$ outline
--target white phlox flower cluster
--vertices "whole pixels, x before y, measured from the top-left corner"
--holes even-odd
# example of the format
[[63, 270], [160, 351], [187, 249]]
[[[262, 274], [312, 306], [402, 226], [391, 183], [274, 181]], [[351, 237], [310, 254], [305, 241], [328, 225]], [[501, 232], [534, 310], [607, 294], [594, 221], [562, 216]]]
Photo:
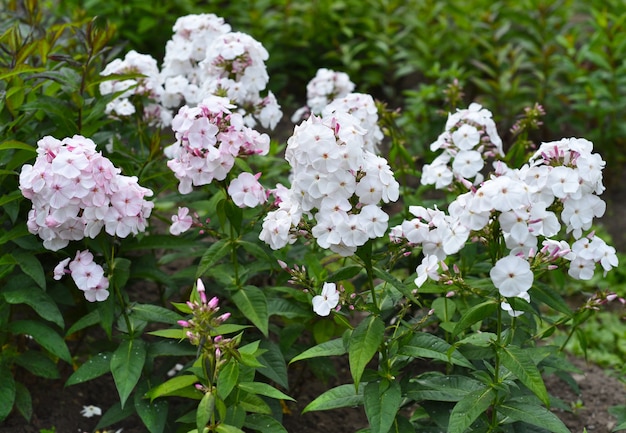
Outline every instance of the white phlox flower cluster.
[[357, 118], [347, 113], [338, 111], [325, 118], [311, 116], [295, 128], [293, 136], [289, 138], [285, 156], [292, 169], [292, 183], [289, 194], [282, 198], [277, 208], [265, 217], [262, 230], [259, 237], [274, 249], [278, 249], [296, 240], [291, 229], [298, 225], [302, 216], [306, 216], [312, 223], [311, 233], [321, 247], [345, 256], [350, 256], [370, 239], [381, 237], [386, 232], [389, 218], [379, 205], [380, 201], [387, 203], [397, 200], [399, 196], [399, 186], [386, 160], [363, 148], [365, 132]]
[[104, 81], [100, 84], [99, 89], [102, 95], [115, 94], [120, 93], [106, 107], [106, 113], [115, 117], [125, 117], [136, 113], [136, 107], [130, 99], [134, 94], [145, 98], [143, 117], [150, 124], [158, 126], [169, 126], [172, 119], [172, 112], [160, 103], [164, 93], [160, 72], [156, 60], [148, 55], [138, 53], [133, 50], [126, 54], [124, 59], [116, 59], [107, 65], [100, 75], [105, 76], [132, 74], [140, 74], [144, 77], [136, 78], [128, 78], [112, 79]]
[[307, 102], [306, 106], [300, 108], [292, 115], [291, 122], [297, 123], [311, 115], [321, 115], [325, 107], [334, 100], [345, 97], [355, 89], [355, 85], [347, 74], [343, 72], [339, 72], [325, 68], [320, 68], [313, 79], [306, 85], [307, 95]]
[[[607, 272], [619, 263], [614, 249], [592, 233], [582, 238], [583, 231], [590, 229], [594, 217], [602, 217], [606, 205], [597, 195], [604, 190], [601, 171], [605, 164], [600, 156], [592, 152], [592, 143], [584, 139], [571, 138], [543, 144], [528, 163], [519, 169], [511, 169], [497, 162], [495, 173], [478, 187], [458, 196], [449, 206], [447, 215], [444, 211], [414, 206], [409, 209], [415, 218], [391, 229], [392, 241], [406, 240], [410, 245], [421, 245], [424, 256], [422, 263], [416, 269], [415, 283], [419, 288], [428, 279], [439, 281], [445, 275], [447, 281], [452, 282], [445, 261], [449, 255], [459, 252], [468, 240], [484, 239], [484, 230], [499, 229], [510, 254], [497, 261], [489, 275], [503, 297], [517, 297], [530, 301], [528, 292], [534, 281], [533, 269], [541, 265], [553, 270], [558, 259], [569, 262], [569, 275], [576, 279], [592, 279], [597, 263]], [[566, 240], [552, 239], [563, 231], [575, 238], [571, 246]], [[512, 315], [522, 314], [512, 310], [509, 304], [504, 303], [502, 307]]]
[[85, 297], [89, 302], [100, 302], [106, 300], [109, 295], [108, 286], [109, 288], [109, 280], [105, 277], [103, 267], [93, 261], [93, 255], [89, 250], [77, 251], [74, 259], [67, 258], [61, 261], [54, 269], [54, 280], [60, 280], [68, 272], [74, 281], [77, 287], [82, 290]]
[[[223, 181], [234, 165], [236, 156], [265, 155], [269, 152], [270, 137], [246, 126], [242, 115], [230, 110], [236, 107], [226, 98], [210, 96], [194, 107], [183, 106], [173, 120], [172, 127], [176, 135], [176, 142], [163, 150], [168, 159], [167, 165], [180, 181], [178, 188], [181, 194], [191, 193], [193, 186], [209, 185], [214, 180]], [[248, 198], [236, 204], [251, 203]], [[242, 188], [249, 184], [242, 183]], [[238, 191], [234, 188], [232, 193]]]
[[372, 96], [368, 94], [356, 93], [350, 93], [345, 96], [337, 98], [328, 104], [322, 111], [322, 117], [329, 117], [338, 112], [345, 112], [350, 114], [357, 118], [361, 126], [366, 132], [364, 136], [364, 149], [374, 154], [378, 154], [378, 147], [384, 136], [378, 124], [378, 110]]
[[173, 28], [174, 32], [172, 39], [167, 44], [161, 73], [165, 89], [162, 101], [165, 106], [175, 108], [183, 104], [194, 106], [210, 95], [228, 97], [243, 116], [247, 125], [253, 127], [258, 120], [264, 128], [273, 129], [282, 116], [281, 108], [270, 90], [265, 97], [260, 94], [266, 89], [269, 79], [264, 62], [270, 57], [264, 46], [246, 33], [232, 32], [230, 26], [221, 18], [213, 14], [180, 16]]
[[443, 189], [450, 186], [454, 181], [468, 181], [478, 185], [483, 179], [481, 172], [485, 164], [485, 160], [491, 157], [503, 155], [502, 144], [490, 111], [473, 102], [467, 109], [459, 110], [448, 117], [444, 131], [430, 147], [432, 151], [443, 150], [430, 164], [423, 165], [421, 184], [426, 185], [435, 185], [437, 189]]
[[103, 228], [110, 235], [124, 238], [131, 234], [135, 235], [145, 229], [154, 204], [144, 199], [153, 195], [152, 190], [139, 186], [136, 177], [124, 176], [109, 160], [96, 150], [96, 145], [91, 139], [76, 135], [62, 140], [47, 136], [38, 141], [37, 156], [34, 165], [26, 164], [22, 167], [19, 180], [19, 187], [23, 195], [32, 202], [32, 208], [29, 213], [27, 225], [30, 232], [39, 235], [45, 248], [56, 251], [68, 245], [70, 241], [83, 239], [84, 237], [95, 238]]

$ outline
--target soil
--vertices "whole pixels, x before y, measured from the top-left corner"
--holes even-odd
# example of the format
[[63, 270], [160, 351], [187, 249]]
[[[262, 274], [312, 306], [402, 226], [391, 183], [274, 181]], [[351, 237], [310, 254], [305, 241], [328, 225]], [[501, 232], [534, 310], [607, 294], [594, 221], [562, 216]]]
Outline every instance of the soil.
[[[65, 365], [61, 380], [51, 380], [38, 378], [25, 374], [18, 378], [31, 391], [33, 402], [33, 414], [29, 424], [15, 411], [0, 426], [0, 433], [41, 433], [42, 428], [60, 433], [93, 432], [100, 417], [85, 418], [80, 413], [84, 405], [94, 405], [105, 409], [117, 402], [117, 394], [111, 376], [107, 375], [90, 382], [65, 388], [63, 384], [72, 372], [70, 366]], [[590, 433], [610, 433], [616, 424], [616, 420], [608, 411], [609, 407], [626, 404], [626, 378], [619, 378], [599, 367], [575, 358], [571, 361], [580, 369], [580, 373], [573, 376], [579, 387], [578, 393], [559, 378], [551, 376], [545, 378], [549, 393], [560, 399], [568, 410], [553, 409], [573, 433], [582, 433], [585, 429]], [[351, 408], [301, 414], [302, 409], [323, 391], [343, 383], [349, 383], [348, 363], [339, 364], [338, 376], [324, 383], [307, 373], [287, 392], [298, 401], [284, 407], [283, 424], [289, 433], [351, 433], [368, 426], [363, 408]], [[607, 212], [601, 223], [612, 238], [612, 243], [620, 253], [626, 253], [626, 233], [623, 216], [626, 212], [626, 189], [617, 182], [610, 183], [603, 197], [607, 202]], [[113, 432], [122, 427], [124, 433], [142, 433], [147, 431], [136, 415], [107, 429]]]

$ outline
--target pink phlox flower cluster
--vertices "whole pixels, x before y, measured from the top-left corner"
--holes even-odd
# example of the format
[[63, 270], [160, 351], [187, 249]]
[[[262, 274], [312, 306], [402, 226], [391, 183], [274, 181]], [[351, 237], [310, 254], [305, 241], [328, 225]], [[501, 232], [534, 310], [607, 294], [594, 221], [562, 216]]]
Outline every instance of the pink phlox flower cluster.
[[109, 295], [108, 286], [109, 288], [109, 280], [105, 277], [103, 268], [98, 264], [93, 261], [93, 255], [89, 250], [77, 251], [75, 258], [71, 260], [67, 258], [61, 261], [54, 269], [54, 280], [60, 280], [65, 274], [69, 273], [74, 281], [77, 287], [82, 290], [85, 297], [89, 302], [100, 302], [106, 300]]
[[[399, 198], [399, 186], [386, 160], [363, 148], [365, 132], [357, 118], [345, 112], [338, 111], [326, 118], [311, 116], [295, 128], [293, 136], [289, 138], [285, 156], [292, 169], [291, 195], [279, 204], [279, 208], [266, 215], [260, 237], [274, 249], [281, 248], [293, 240], [289, 234], [294, 221], [299, 222], [302, 215], [308, 217], [313, 223], [311, 233], [320, 246], [345, 256], [353, 255], [357, 248], [369, 240], [382, 236], [386, 231], [389, 217], [379, 206], [379, 202], [389, 203]], [[292, 223], [287, 228], [278, 226], [278, 220], [283, 224]]]
[[265, 128], [273, 129], [283, 115], [274, 94], [269, 90], [265, 97], [260, 94], [266, 89], [269, 78], [265, 64], [269, 56], [262, 44], [246, 33], [232, 32], [230, 27], [223, 19], [212, 14], [181, 16], [174, 27], [175, 33], [167, 45], [161, 74], [163, 78], [165, 90], [162, 101], [165, 106], [174, 108], [184, 104], [192, 106], [198, 104], [208, 96], [212, 95], [226, 97], [235, 105], [236, 111], [241, 114], [247, 126], [254, 127], [258, 121]]
[[103, 81], [99, 87], [101, 95], [121, 93], [108, 103], [105, 110], [107, 114], [117, 117], [125, 117], [136, 113], [136, 107], [130, 99], [134, 94], [145, 98], [143, 117], [151, 124], [159, 126], [169, 126], [172, 119], [172, 113], [160, 103], [164, 93], [163, 85], [159, 69], [156, 60], [150, 56], [132, 50], [125, 55], [124, 59], [116, 59], [107, 65], [100, 75], [105, 76], [133, 74], [140, 74], [144, 77], [114, 79]]
[[468, 108], [449, 115], [444, 131], [430, 147], [432, 151], [443, 150], [430, 164], [424, 165], [421, 182], [425, 185], [434, 185], [438, 189], [448, 188], [454, 181], [464, 181], [479, 184], [483, 179], [481, 171], [484, 167], [486, 159], [498, 156], [503, 156], [502, 141], [498, 134], [491, 112], [476, 103], [472, 103]]
[[25, 197], [31, 200], [32, 208], [29, 214], [27, 225], [30, 232], [39, 235], [45, 248], [56, 251], [68, 245], [70, 241], [83, 239], [84, 237], [95, 238], [103, 228], [109, 235], [123, 237], [145, 231], [146, 225], [154, 204], [143, 199], [153, 195], [152, 191], [139, 185], [136, 177], [121, 176], [119, 169], [97, 151], [95, 143], [90, 139], [77, 135], [61, 141], [51, 136], [47, 136], [38, 141], [37, 157], [34, 165], [26, 164], [21, 169], [19, 187]]
[[236, 178], [231, 181], [228, 187], [227, 192], [237, 206], [242, 207], [247, 207], [252, 208], [264, 203], [267, 201], [267, 192], [258, 180], [261, 174], [252, 175], [251, 173], [243, 172]]
[[173, 120], [172, 125], [177, 141], [163, 150], [168, 159], [167, 165], [180, 181], [178, 188], [181, 194], [191, 193], [193, 186], [209, 185], [214, 180], [223, 181], [234, 165], [236, 156], [265, 155], [269, 152], [269, 136], [245, 126], [241, 114], [229, 111], [234, 107], [227, 98], [209, 96], [195, 107], [183, 106]]
[[343, 72], [339, 72], [325, 68], [320, 68], [313, 79], [306, 85], [307, 95], [307, 102], [306, 106], [300, 108], [292, 115], [291, 122], [296, 123], [306, 118], [311, 115], [321, 115], [325, 107], [334, 100], [345, 97], [355, 89], [355, 85], [347, 74]]
[[384, 136], [378, 124], [378, 110], [372, 96], [368, 94], [356, 93], [350, 93], [343, 97], [336, 98], [322, 109], [322, 117], [329, 117], [338, 112], [345, 112], [350, 114], [358, 119], [362, 128], [366, 130], [364, 137], [364, 149], [372, 153], [378, 154], [378, 147]]

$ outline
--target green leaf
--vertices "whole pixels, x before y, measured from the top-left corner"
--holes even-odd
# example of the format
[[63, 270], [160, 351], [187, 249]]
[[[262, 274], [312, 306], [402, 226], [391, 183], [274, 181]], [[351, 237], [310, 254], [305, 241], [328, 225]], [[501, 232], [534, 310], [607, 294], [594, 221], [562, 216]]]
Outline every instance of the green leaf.
[[412, 335], [410, 339], [406, 344], [402, 344], [399, 350], [399, 354], [419, 358], [426, 358], [435, 359], [473, 369], [473, 365], [458, 351], [444, 340], [431, 334], [423, 332], [417, 332]]
[[537, 426], [555, 433], [570, 433], [570, 431], [557, 416], [542, 406], [511, 400], [496, 406], [497, 410], [505, 416], [515, 421], [518, 421]]
[[98, 309], [95, 309], [88, 313], [76, 322], [70, 327], [66, 333], [66, 338], [72, 334], [90, 326], [100, 323], [100, 313]]
[[28, 388], [19, 382], [15, 382], [16, 391], [15, 400], [15, 407], [19, 412], [29, 423], [32, 416], [32, 398]]
[[402, 398], [401, 393], [401, 388], [399, 382], [383, 379], [382, 381], [369, 383], [364, 387], [364, 404], [366, 413], [372, 433], [388, 433], [400, 408]]
[[427, 401], [431, 400], [435, 401], [458, 402], [472, 392], [482, 388], [481, 382], [467, 376], [453, 375], [444, 375], [440, 373], [426, 373], [412, 380], [407, 387], [406, 396], [415, 401]]
[[350, 336], [348, 352], [350, 369], [356, 387], [358, 387], [362, 375], [366, 366], [377, 351], [384, 338], [385, 326], [381, 319], [375, 316], [369, 316], [359, 324]]
[[[0, 151], [5, 150], [12, 149], [16, 149], [28, 151], [33, 152], [31, 153], [36, 154], [36, 148], [33, 146], [26, 143], [15, 140], [7, 140], [0, 143]], [[0, 77], [0, 82], [2, 79]]]
[[548, 407], [550, 406], [549, 397], [543, 379], [539, 370], [526, 350], [511, 345], [499, 348], [498, 351], [502, 365], [508, 369]]
[[261, 382], [241, 382], [236, 386], [241, 390], [249, 393], [261, 395], [279, 400], [286, 400], [295, 401], [293, 398], [275, 388], [268, 384]]
[[148, 334], [165, 338], [177, 339], [182, 340], [186, 337], [184, 329], [180, 328], [178, 329], [165, 329], [148, 332]]
[[217, 394], [220, 399], [225, 400], [229, 395], [236, 385], [239, 379], [239, 365], [233, 358], [231, 360], [221, 367], [218, 374], [217, 383]]
[[272, 381], [276, 382], [277, 384], [286, 389], [289, 389], [287, 367], [284, 356], [281, 351], [278, 345], [268, 340], [263, 340], [260, 345], [262, 350], [266, 350], [258, 358], [259, 362], [264, 365], [265, 368], [260, 368], [258, 372]]
[[452, 333], [453, 337], [455, 337], [475, 323], [493, 315], [499, 307], [498, 303], [496, 301], [490, 300], [474, 306], [467, 311], [463, 313], [460, 320], [456, 325]]
[[267, 414], [269, 415], [272, 414], [272, 410], [269, 406], [264, 399], [255, 394], [249, 393], [243, 393], [239, 395], [239, 403], [242, 408], [247, 412]]
[[120, 403], [123, 408], [129, 396], [139, 379], [146, 359], [146, 351], [145, 342], [140, 339], [132, 339], [128, 340], [124, 340], [112, 355], [111, 364], [111, 370], [120, 398]]
[[22, 320], [13, 322], [8, 325], [10, 331], [16, 334], [24, 334], [31, 335], [36, 342], [54, 355], [71, 364], [71, 356], [66, 344], [61, 336], [51, 328], [40, 322], [36, 322], [28, 320]]
[[160, 306], [149, 304], [134, 304], [131, 309], [131, 313], [140, 319], [150, 322], [156, 322], [176, 325], [181, 318], [177, 313]]
[[260, 414], [251, 414], [246, 417], [244, 426], [249, 429], [250, 429], [264, 433], [287, 433], [287, 431], [281, 423], [270, 415]]
[[201, 277], [222, 258], [227, 255], [230, 251], [230, 243], [228, 239], [223, 239], [216, 242], [209, 247], [203, 255], [196, 271], [196, 279]]
[[495, 397], [495, 393], [491, 387], [485, 387], [470, 393], [455, 405], [450, 415], [448, 429], [448, 433], [462, 433], [469, 429], [473, 422], [490, 407]]
[[140, 418], [150, 433], [161, 433], [164, 431], [167, 419], [168, 411], [168, 402], [164, 400], [155, 401], [157, 402], [148, 401], [142, 397], [147, 386], [144, 382], [138, 389], [134, 396], [134, 406]]
[[53, 299], [45, 292], [37, 288], [26, 290], [26, 287], [21, 285], [18, 287], [8, 287], [11, 283], [3, 288], [1, 295], [7, 303], [15, 305], [18, 304], [27, 304], [42, 318], [50, 321], [62, 328], [65, 326], [62, 314]]
[[196, 425], [199, 432], [202, 432], [212, 416], [214, 415], [215, 409], [215, 394], [212, 392], [206, 392], [202, 398], [198, 406], [196, 414]]
[[306, 406], [302, 411], [303, 414], [312, 411], [317, 411], [334, 409], [346, 407], [352, 407], [361, 405], [364, 401], [363, 393], [365, 384], [361, 383], [357, 391], [352, 384], [347, 384], [341, 385], [326, 391], [320, 395]]
[[216, 431], [219, 433], [245, 433], [244, 431], [234, 426], [226, 424], [221, 423], [217, 425]]
[[105, 352], [103, 353], [99, 353], [88, 360], [79, 367], [68, 379], [65, 386], [69, 386], [85, 382], [108, 373], [111, 369], [110, 365], [112, 356], [110, 352]]
[[100, 429], [109, 426], [127, 418], [132, 415], [135, 411], [134, 405], [127, 405], [124, 409], [119, 402], [115, 402], [104, 414], [94, 429]]
[[35, 375], [45, 378], [52, 379], [56, 379], [60, 377], [56, 364], [47, 356], [38, 351], [33, 350], [29, 350], [22, 353], [15, 359], [15, 363], [26, 369]]
[[395, 288], [406, 297], [412, 301], [416, 302], [415, 297], [412, 291], [414, 287], [409, 287], [397, 278], [388, 272], [379, 268], [374, 268], [374, 272], [375, 276], [381, 279], [389, 284]]
[[16, 259], [17, 263], [24, 273], [30, 277], [40, 287], [45, 290], [46, 286], [46, 279], [43, 267], [37, 258], [30, 252], [20, 250], [13, 252], [13, 257]]
[[247, 318], [267, 337], [269, 325], [269, 317], [267, 307], [267, 301], [265, 295], [261, 289], [253, 286], [246, 286], [232, 293], [232, 299], [236, 306], [243, 314]]
[[186, 375], [176, 376], [150, 389], [145, 395], [148, 398], [152, 401], [158, 397], [171, 396], [181, 396], [183, 390], [186, 397], [188, 393], [187, 390], [192, 389], [199, 400], [202, 395], [194, 386], [200, 380], [194, 375]]
[[343, 339], [339, 338], [340, 339], [331, 340], [317, 345], [306, 350], [293, 358], [289, 362], [290, 365], [294, 362], [312, 358], [320, 357], [324, 357], [337, 356], [344, 355], [347, 351], [343, 343]]
[[0, 382], [3, 386], [0, 386], [0, 422], [6, 419], [11, 412], [16, 399], [16, 385], [10, 369], [4, 366], [0, 366]]
[[566, 302], [554, 288], [540, 283], [535, 283], [529, 292], [533, 300], [537, 302], [543, 303], [568, 317], [572, 316], [573, 312]]

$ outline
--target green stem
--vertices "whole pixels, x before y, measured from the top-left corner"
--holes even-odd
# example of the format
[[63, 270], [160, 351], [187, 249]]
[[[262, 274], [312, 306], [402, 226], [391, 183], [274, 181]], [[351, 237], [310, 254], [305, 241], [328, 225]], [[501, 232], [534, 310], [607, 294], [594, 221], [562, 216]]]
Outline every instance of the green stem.
[[[500, 368], [500, 363], [499, 350], [502, 344], [502, 309], [497, 307], [497, 321], [496, 336], [495, 353], [494, 376], [494, 385], [498, 385], [500, 381], [500, 376], [499, 372]], [[498, 423], [497, 416], [497, 411], [494, 409], [492, 413], [492, 417], [491, 424], [490, 428], [495, 431]], [[494, 406], [497, 404], [498, 396], [498, 391], [495, 387], [495, 394], [492, 406]], [[500, 304], [502, 300], [500, 295], [498, 295], [499, 302]]]

